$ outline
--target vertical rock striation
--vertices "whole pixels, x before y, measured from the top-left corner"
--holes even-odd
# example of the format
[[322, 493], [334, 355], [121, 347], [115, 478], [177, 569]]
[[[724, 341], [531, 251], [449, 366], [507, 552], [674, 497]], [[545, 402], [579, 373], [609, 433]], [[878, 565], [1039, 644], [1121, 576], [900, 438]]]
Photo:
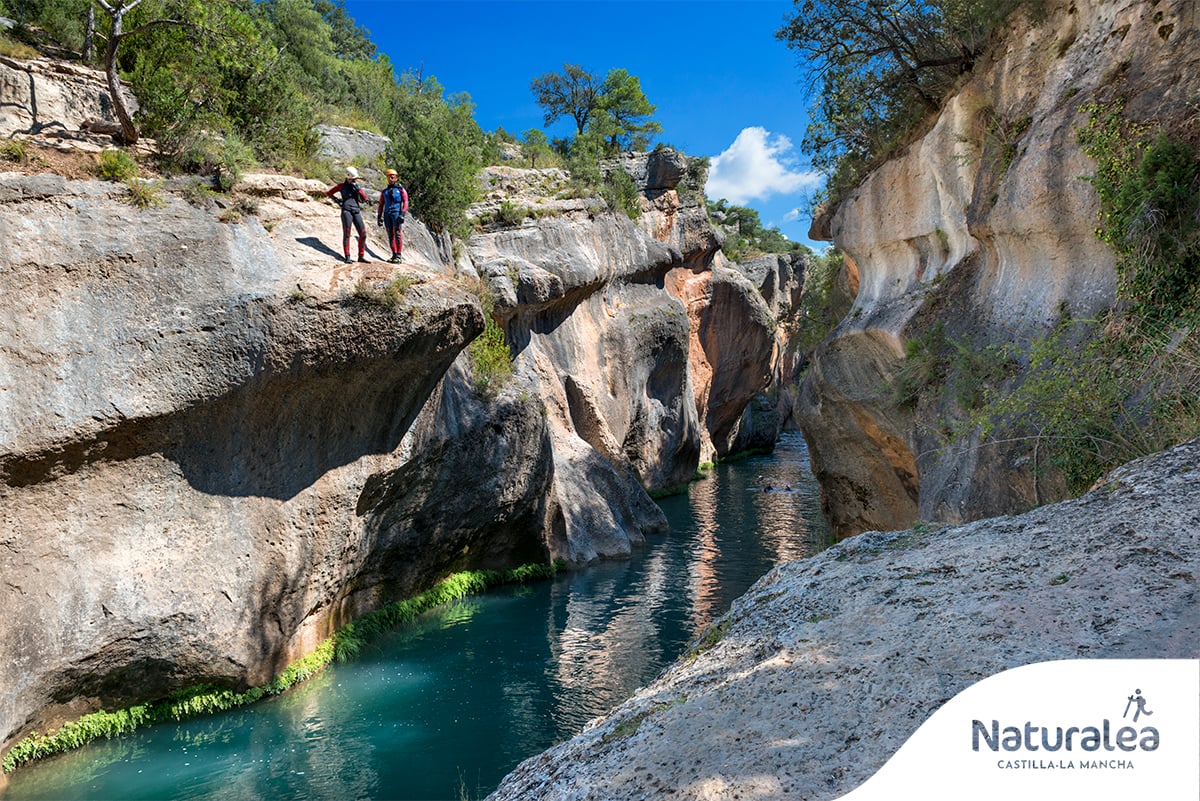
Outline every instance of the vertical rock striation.
[[1088, 121], [1080, 106], [1123, 96], [1127, 112], [1137, 119], [1185, 114], [1200, 90], [1200, 21], [1195, 3], [1121, 1], [1056, 3], [1038, 22], [1016, 17], [1017, 25], [946, 104], [927, 132], [874, 172], [839, 205], [828, 224], [834, 242], [845, 252], [861, 284], [853, 311], [817, 350], [801, 391], [798, 411], [834, 530], [842, 536], [873, 528], [898, 529], [920, 519], [956, 522], [1019, 510], [1054, 495], [1030, 478], [1028, 448], [948, 438], [940, 423], [944, 407], [924, 418], [899, 404], [891, 387], [906, 355], [906, 343], [944, 325], [944, 336], [980, 346], [1041, 337], [1064, 312], [1080, 320], [1110, 307], [1116, 288], [1115, 255], [1093, 235], [1098, 204], [1093, 188], [1080, 177], [1094, 173], [1094, 165], [1081, 151], [1075, 132]]

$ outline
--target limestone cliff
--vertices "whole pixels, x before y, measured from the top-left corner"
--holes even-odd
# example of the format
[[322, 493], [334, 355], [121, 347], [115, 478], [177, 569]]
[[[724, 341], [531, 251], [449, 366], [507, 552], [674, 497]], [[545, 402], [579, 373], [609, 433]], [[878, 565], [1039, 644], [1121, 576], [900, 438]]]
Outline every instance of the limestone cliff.
[[1042, 20], [1015, 19], [1013, 28], [944, 107], [927, 132], [870, 175], [825, 222], [861, 285], [853, 311], [814, 354], [797, 410], [823, 490], [826, 510], [838, 534], [905, 527], [918, 519], [956, 522], [1023, 509], [1063, 494], [1053, 474], [1033, 475], [1029, 443], [981, 446], [975, 438], [948, 439], [941, 421], [945, 407], [915, 413], [899, 405], [891, 389], [905, 358], [905, 343], [943, 325], [945, 336], [978, 346], [1041, 337], [1062, 313], [1083, 319], [1111, 306], [1116, 288], [1115, 255], [1093, 235], [1098, 207], [1095, 190], [1081, 178], [1096, 171], [1077, 143], [1076, 131], [1088, 121], [1080, 106], [1121, 96], [1135, 120], [1192, 114], [1200, 88], [1200, 12], [1195, 3], [1078, 0], [1049, 6]]
[[[378, 552], [358, 508], [367, 479], [400, 461], [402, 438], [460, 349], [484, 327], [477, 299], [446, 279], [425, 271], [394, 308], [351, 293], [349, 265], [336, 266], [324, 242], [337, 242], [335, 214], [308, 198], [323, 187], [291, 182], [303, 200], [263, 198], [257, 217], [232, 225], [166, 191], [162, 207], [138, 210], [121, 201], [128, 190], [117, 184], [0, 174], [0, 234], [7, 244], [0, 269], [0, 575], [4, 576], [0, 715], [2, 738], [91, 709], [155, 697], [198, 678], [236, 685], [260, 683], [317, 643], [343, 617], [348, 584], [365, 581]], [[434, 556], [418, 560], [427, 571], [444, 570], [448, 563]]]
[[[262, 684], [349, 619], [415, 591], [453, 570], [562, 558], [572, 565], [622, 554], [667, 524], [646, 490], [678, 486], [692, 478], [707, 442], [726, 448], [743, 406], [771, 375], [765, 302], [742, 276], [711, 268], [717, 242], [695, 193], [685, 190], [688, 160], [667, 150], [623, 159], [644, 195], [637, 224], [593, 198], [554, 199], [555, 192], [531, 193], [541, 213], [514, 226], [482, 222], [489, 208], [557, 175], [495, 167], [486, 178], [495, 193], [476, 208], [480, 230], [459, 252], [412, 218], [406, 223], [404, 264], [386, 265], [381, 239], [370, 239], [367, 263], [342, 263], [338, 215], [318, 182], [268, 174], [245, 176], [232, 194], [213, 193], [190, 177], [155, 181], [156, 205], [135, 208], [125, 185], [39, 173], [36, 164], [0, 176], [0, 488], [0, 648], [0, 748], [86, 712], [151, 699], [202, 681], [233, 687]], [[509, 341], [516, 376], [498, 395], [478, 392], [464, 348], [485, 326], [480, 294], [490, 296]], [[100, 146], [73, 116], [62, 125], [74, 146]], [[45, 145], [44, 127], [17, 119], [17, 135]], [[683, 299], [669, 291], [685, 281], [702, 288]]]

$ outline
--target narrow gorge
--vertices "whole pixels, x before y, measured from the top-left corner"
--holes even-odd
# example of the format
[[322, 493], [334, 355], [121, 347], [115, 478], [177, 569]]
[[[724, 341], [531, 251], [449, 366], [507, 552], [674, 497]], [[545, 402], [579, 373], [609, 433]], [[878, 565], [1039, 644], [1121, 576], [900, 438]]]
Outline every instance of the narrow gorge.
[[[121, 184], [15, 172], [0, 174], [0, 234], [8, 244], [2, 265], [2, 493], [4, 660], [0, 673], [0, 722], [5, 750], [30, 731], [44, 732], [94, 709], [122, 708], [202, 683], [235, 689], [264, 685], [349, 620], [422, 590], [452, 571], [622, 557], [667, 523], [649, 493], [686, 486], [701, 464], [776, 437], [779, 423], [746, 410], [771, 379], [775, 355], [774, 311], [745, 274], [720, 264], [719, 239], [702, 204], [703, 169], [669, 149], [614, 163], [637, 181], [643, 211], [635, 222], [596, 198], [567, 197], [565, 172], [494, 167], [485, 172], [478, 231], [462, 249], [409, 220], [403, 266], [337, 262], [338, 219], [319, 182], [268, 174], [245, 175], [236, 188], [237, 206], [193, 191], [193, 178], [168, 179], [159, 206], [135, 210]], [[43, 117], [56, 111], [44, 98], [99, 97], [78, 70], [61, 75], [51, 64], [4, 61], [5, 87], [33, 88]], [[510, 342], [514, 376], [499, 389], [479, 386], [466, 347], [486, 327], [482, 299]], [[787, 261], [757, 275], [782, 294], [800, 291], [804, 264]], [[516, 224], [487, 223], [500, 202], [521, 204], [530, 213]]]
[[[669, 524], [655, 497], [683, 491], [711, 463], [774, 446], [784, 425], [801, 429], [837, 545], [769, 572], [670, 669], [574, 737], [520, 764], [491, 799], [837, 799], [867, 781], [936, 709], [981, 679], [1036, 662], [1093, 659], [1196, 659], [1200, 624], [1200, 451], [1186, 436], [1078, 486], [1024, 406], [986, 403], [1034, 384], [1039, 350], [1081, 351], [1129, 305], [1120, 254], [1096, 233], [1104, 218], [1096, 160], [1080, 134], [1114, 108], [1131, 124], [1163, 126], [1200, 154], [1200, 5], [1186, 0], [1062, 0], [1019, 10], [924, 124], [814, 220], [813, 234], [845, 256], [836, 281], [850, 310], [817, 345], [797, 337], [818, 256], [766, 254], [734, 263], [704, 199], [707, 163], [667, 147], [610, 158], [600, 168], [633, 182], [631, 214], [576, 184], [564, 168], [484, 167], [465, 239], [427, 228], [415, 198], [400, 266], [386, 264], [387, 246], [373, 235], [365, 264], [340, 260], [341, 223], [321, 181], [262, 171], [244, 174], [225, 192], [188, 175], [155, 181], [158, 202], [131, 206], [129, 185], [97, 179], [76, 166], [110, 144], [103, 73], [41, 59], [0, 58], [0, 136], [21, 135], [54, 162], [0, 172], [0, 644], [0, 752], [93, 711], [124, 708], [200, 685], [235, 691], [263, 687], [361, 616], [425, 591], [452, 572], [534, 565], [573, 569], [630, 555]], [[320, 135], [340, 164], [386, 145], [366, 132], [326, 125]], [[1197, 328], [1179, 325], [1156, 360], [1181, 359]], [[499, 341], [506, 377], [487, 377], [479, 350]], [[1195, 369], [1180, 386], [1195, 396]]]

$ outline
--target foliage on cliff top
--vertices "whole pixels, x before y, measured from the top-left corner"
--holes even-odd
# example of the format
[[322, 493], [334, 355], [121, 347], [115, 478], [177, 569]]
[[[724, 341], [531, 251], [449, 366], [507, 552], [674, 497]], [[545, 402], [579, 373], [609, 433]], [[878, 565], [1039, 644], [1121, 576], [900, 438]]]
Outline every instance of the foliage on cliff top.
[[624, 150], [645, 150], [653, 134], [662, 132], [661, 124], [651, 118], [657, 108], [645, 96], [638, 77], [621, 68], [610, 70], [603, 79], [575, 64], [564, 64], [562, 72], [550, 72], [533, 79], [530, 86], [536, 102], [544, 110], [544, 124], [549, 125], [563, 117], [570, 117], [576, 124], [577, 139], [589, 135], [603, 144], [608, 155]]
[[776, 34], [798, 53], [808, 71], [810, 94], [818, 97], [801, 149], [812, 158], [813, 166], [827, 174], [826, 192], [814, 202], [833, 206], [908, 137], [932, 113], [983, 53], [994, 30], [1019, 6], [1037, 7], [1041, 4], [1022, 0], [797, 0], [795, 14]]
[[[473, 118], [473, 108], [466, 94], [445, 98], [436, 80], [407, 74], [397, 81], [393, 64], [375, 46], [337, 0], [214, 0], [144, 0], [127, 14], [117, 63], [121, 76], [130, 81], [141, 108], [136, 119], [144, 134], [155, 138], [164, 156], [164, 169], [216, 174], [229, 186], [241, 170], [256, 161], [287, 171], [316, 176], [325, 171], [313, 122], [322, 120], [380, 132], [394, 141], [388, 157], [401, 172], [413, 199], [413, 213], [436, 230], [456, 229], [462, 234], [465, 208], [474, 200], [475, 174], [487, 156], [488, 140]], [[6, 11], [20, 23], [13, 33], [37, 42], [41, 31], [76, 54], [83, 51], [90, 0], [4, 0]], [[109, 20], [99, 13], [96, 33], [104, 37]], [[169, 20], [180, 23], [142, 28], [147, 22]]]
[[727, 235], [721, 250], [736, 263], [762, 254], [809, 253], [809, 249], [803, 244], [789, 240], [775, 227], [764, 227], [757, 211], [753, 209], [729, 204], [725, 199], [714, 201], [707, 201], [706, 206], [710, 220]]

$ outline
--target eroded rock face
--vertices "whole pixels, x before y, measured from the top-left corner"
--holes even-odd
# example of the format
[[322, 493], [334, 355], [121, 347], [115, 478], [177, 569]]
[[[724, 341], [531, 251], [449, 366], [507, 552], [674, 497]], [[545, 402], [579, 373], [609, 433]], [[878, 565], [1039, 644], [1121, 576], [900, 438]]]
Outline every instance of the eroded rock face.
[[[237, 687], [263, 683], [363, 607], [348, 588], [380, 602], [409, 593], [462, 561], [456, 553], [472, 541], [444, 537], [444, 551], [410, 552], [411, 572], [381, 575], [374, 564], [391, 552], [374, 528], [368, 490], [407, 461], [403, 439], [457, 354], [484, 326], [478, 299], [436, 273], [406, 269], [419, 282], [393, 306], [353, 288], [366, 274], [387, 280], [391, 266], [341, 263], [331, 256], [341, 232], [333, 208], [280, 195], [260, 202], [259, 215], [232, 225], [166, 191], [162, 207], [138, 210], [121, 201], [127, 190], [118, 184], [0, 174], [0, 233], [7, 245], [0, 264], [0, 556], [0, 603], [6, 611], [0, 645], [11, 657], [0, 666], [0, 735], [6, 745], [23, 731], [48, 727], [99, 706], [117, 707], [204, 680]], [[535, 530], [513, 550], [544, 550]]]
[[689, 331], [682, 306], [657, 286], [665, 272], [681, 261], [678, 253], [644, 235], [623, 216], [579, 214], [543, 219], [538, 224], [476, 235], [468, 243], [472, 261], [494, 290], [496, 312], [516, 353], [517, 374], [527, 377], [547, 420], [554, 451], [554, 482], [548, 514], [553, 553], [574, 563], [624, 554], [648, 532], [665, 530], [665, 519], [643, 490], [683, 484], [695, 472], [699, 433], [686, 359]]
[[387, 137], [358, 129], [343, 126], [317, 125], [313, 128], [320, 134], [320, 152], [324, 155], [342, 162], [361, 161], [372, 162], [384, 153], [390, 141]]
[[[1064, 311], [1077, 319], [1088, 318], [1112, 304], [1116, 286], [1114, 254], [1093, 235], [1098, 204], [1093, 188], [1081, 178], [1096, 169], [1077, 144], [1076, 131], [1088, 121], [1081, 105], [1122, 96], [1135, 119], [1174, 114], [1200, 89], [1200, 23], [1194, 3], [1151, 4], [1080, 2], [1056, 6], [1040, 24], [1023, 23], [947, 104], [930, 132], [873, 173], [838, 209], [830, 223], [832, 237], [854, 265], [860, 285], [854, 310], [816, 352], [797, 412], [824, 489], [832, 526], [842, 536], [867, 529], [904, 527], [919, 519], [954, 522], [1013, 511], [1054, 496], [1029, 480], [1029, 448], [1017, 445], [979, 448], [977, 442], [946, 441], [937, 419], [921, 419], [900, 408], [891, 384], [905, 357], [905, 343], [944, 323], [945, 335], [981, 346], [1041, 337]], [[996, 145], [997, 129], [1011, 141]]]
[[[51, 136], [55, 134], [85, 131], [98, 123], [116, 124], [116, 120], [105, 76], [102, 71], [83, 66], [44, 59], [13, 59], [0, 56], [0, 97], [5, 99], [0, 105], [0, 136], [7, 137], [18, 134]], [[131, 92], [125, 92], [125, 99], [132, 114], [138, 109], [137, 103]]]

